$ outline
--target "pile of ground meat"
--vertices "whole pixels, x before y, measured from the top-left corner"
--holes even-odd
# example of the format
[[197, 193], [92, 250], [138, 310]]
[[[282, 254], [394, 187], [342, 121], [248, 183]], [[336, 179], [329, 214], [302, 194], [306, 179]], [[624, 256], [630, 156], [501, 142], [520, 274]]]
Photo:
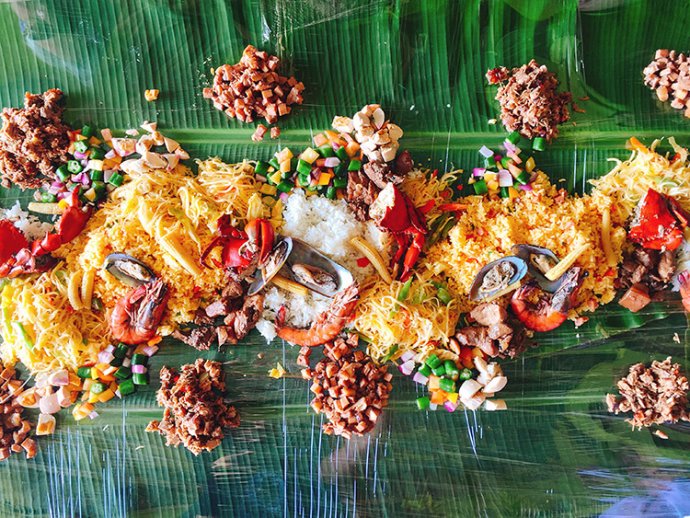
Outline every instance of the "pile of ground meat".
[[569, 120], [570, 114], [567, 106], [572, 100], [572, 95], [568, 92], [557, 93], [559, 83], [555, 75], [543, 65], [539, 65], [534, 59], [527, 64], [510, 70], [504, 67], [499, 67], [488, 71], [486, 77], [490, 84], [501, 84], [496, 96], [501, 108], [501, 120], [508, 132], [517, 131], [526, 138], [542, 137], [550, 141], [558, 136], [558, 125]]
[[157, 402], [166, 409], [162, 421], [152, 421], [146, 428], [146, 432], [158, 432], [166, 437], [166, 446], [177, 446], [181, 444], [196, 455], [204, 451], [209, 451], [218, 446], [224, 437], [224, 429], [238, 427], [240, 423], [239, 415], [234, 407], [226, 403], [223, 398], [226, 388], [221, 363], [209, 360], [199, 359], [193, 364], [182, 365], [179, 374], [173, 369], [164, 366], [160, 371], [161, 387], [157, 394]]
[[674, 423], [680, 420], [689, 421], [687, 393], [689, 386], [686, 376], [682, 374], [679, 363], [671, 364], [671, 356], [662, 362], [653, 361], [650, 367], [646, 367], [641, 362], [630, 367], [629, 374], [617, 383], [620, 397], [607, 393], [606, 400], [609, 412], [620, 413], [632, 412], [632, 417], [625, 420], [635, 428], [648, 427], [655, 424]]
[[55, 168], [68, 160], [67, 150], [70, 144], [69, 132], [71, 128], [62, 122], [62, 117], [64, 109], [63, 94], [59, 89], [51, 89], [42, 94], [25, 93], [24, 108], [5, 108], [1, 114], [3, 126], [0, 132], [0, 173], [2, 177], [2, 186], [8, 188], [12, 185], [16, 185], [23, 189], [40, 187], [45, 180], [53, 180]]
[[316, 395], [310, 404], [315, 412], [324, 414], [329, 420], [322, 428], [326, 434], [340, 435], [349, 438], [352, 434], [363, 435], [372, 430], [388, 401], [392, 386], [390, 382], [392, 377], [385, 366], [378, 366], [362, 350], [354, 350], [358, 344], [358, 335], [351, 334], [346, 338], [339, 338], [323, 346], [325, 358], [318, 362], [313, 369], [309, 368], [309, 359], [312, 349], [307, 347], [301, 349], [298, 364], [306, 367], [302, 372], [303, 377], [312, 382], [311, 391]]
[[302, 104], [304, 85], [293, 77], [280, 76], [277, 72], [280, 62], [279, 58], [249, 45], [245, 49], [239, 63], [233, 65], [225, 64], [216, 69], [212, 87], [203, 89], [203, 96], [213, 102], [214, 107], [232, 117], [247, 123], [252, 122], [257, 118], [263, 118], [270, 124], [275, 123], [279, 117], [290, 113], [292, 104]]
[[4, 367], [0, 362], [0, 461], [7, 459], [13, 453], [25, 452], [28, 459], [35, 457], [37, 450], [35, 439], [28, 437], [33, 425], [23, 416], [24, 408], [18, 404], [15, 398], [22, 392], [22, 383], [16, 376], [16, 370], [12, 367]]

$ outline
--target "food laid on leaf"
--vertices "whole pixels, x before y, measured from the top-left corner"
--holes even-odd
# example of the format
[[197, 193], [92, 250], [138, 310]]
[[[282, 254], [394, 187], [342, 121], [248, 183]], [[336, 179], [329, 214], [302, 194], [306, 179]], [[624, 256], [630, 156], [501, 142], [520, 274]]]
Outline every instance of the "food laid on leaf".
[[676, 363], [671, 364], [672, 358], [668, 357], [663, 361], [653, 361], [648, 368], [641, 362], [631, 366], [627, 375], [618, 381], [617, 386], [620, 396], [609, 394], [605, 397], [609, 412], [617, 414], [632, 412], [632, 417], [625, 419], [634, 428], [639, 428], [690, 420], [687, 393], [690, 386], [686, 377], [682, 372], [680, 365]]
[[[501, 364], [539, 344], [540, 335], [564, 325], [584, 326], [594, 310], [615, 300], [635, 312], [676, 289], [690, 312], [690, 246], [688, 240], [690, 173], [687, 150], [669, 138], [672, 152], [662, 153], [658, 141], [646, 146], [632, 136], [628, 144], [632, 154], [580, 195], [567, 192], [539, 167], [540, 154], [569, 117], [570, 94], [557, 92], [558, 80], [534, 61], [520, 68], [489, 71], [490, 83], [501, 83], [497, 97], [508, 134], [499, 146], [481, 146], [470, 173], [422, 169], [405, 147], [404, 133], [379, 104], [367, 104], [350, 117], [338, 115], [300, 149], [277, 146], [270, 159], [226, 163], [216, 157], [197, 159], [194, 172], [183, 147], [148, 121], [119, 135], [87, 125], [75, 130], [63, 122], [62, 91], [26, 96], [24, 108], [5, 110], [0, 140], [0, 167], [4, 184], [36, 189], [28, 214], [18, 205], [2, 211], [0, 222], [0, 353], [7, 427], [13, 438], [0, 444], [0, 459], [23, 448], [32, 457], [37, 450], [21, 408], [38, 408], [37, 436], [54, 433], [58, 411], [70, 407], [74, 420], [95, 419], [107, 401], [130, 396], [150, 383], [151, 357], [174, 340], [200, 351], [238, 346], [255, 328], [270, 344], [276, 337], [301, 348], [294, 355], [313, 394], [312, 410], [325, 416], [324, 433], [349, 437], [374, 431], [389, 400], [393, 384], [390, 363], [423, 392], [411, 404], [422, 410], [506, 410], [509, 404], [501, 397], [508, 381]], [[224, 400], [223, 364], [202, 359], [180, 368], [162, 368], [158, 403], [165, 408], [163, 419], [148, 425], [171, 445], [181, 444], [196, 454], [216, 448], [229, 428], [240, 426], [236, 409]], [[303, 84], [278, 74], [279, 59], [249, 45], [237, 65], [220, 67], [205, 94], [222, 111], [247, 123], [261, 116], [270, 124], [302, 102]], [[637, 365], [621, 387], [622, 400], [608, 398], [613, 411], [633, 410], [635, 427], [685, 417], [687, 382], [668, 361], [645, 371]], [[645, 386], [654, 377], [659, 399], [675, 398], [672, 408], [660, 408]], [[33, 380], [26, 386], [15, 378], [15, 364], [22, 363]], [[291, 374], [279, 364], [271, 374], [272, 379]], [[269, 130], [260, 124], [252, 137], [259, 142]], [[311, 353], [324, 354], [312, 368]]]

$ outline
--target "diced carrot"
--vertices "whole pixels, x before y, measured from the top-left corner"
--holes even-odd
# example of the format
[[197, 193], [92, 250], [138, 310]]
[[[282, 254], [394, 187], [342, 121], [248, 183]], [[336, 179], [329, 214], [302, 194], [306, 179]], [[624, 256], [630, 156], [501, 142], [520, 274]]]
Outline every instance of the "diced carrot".
[[98, 401], [103, 403], [108, 401], [114, 398], [115, 394], [111, 389], [107, 389], [99, 394], [98, 395]]
[[333, 177], [333, 174], [324, 172], [320, 176], [318, 181], [318, 185], [321, 186], [327, 186], [330, 182]]
[[636, 137], [632, 137], [628, 140], [630, 149], [643, 152], [647, 152], [649, 151], [647, 147], [642, 144]]
[[439, 389], [432, 392], [431, 393], [431, 397], [430, 399], [431, 403], [439, 405], [439, 404], [443, 404], [447, 399], [447, 395], [448, 393], [444, 391]]

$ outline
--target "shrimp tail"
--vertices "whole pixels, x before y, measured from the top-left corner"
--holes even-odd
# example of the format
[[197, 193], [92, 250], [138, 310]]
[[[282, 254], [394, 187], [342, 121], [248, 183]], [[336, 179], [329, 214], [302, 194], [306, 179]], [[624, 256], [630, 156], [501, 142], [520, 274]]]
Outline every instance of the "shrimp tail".
[[291, 328], [285, 326], [285, 307], [280, 308], [275, 323], [277, 335], [281, 338], [293, 344], [308, 347], [321, 345], [335, 339], [345, 326], [354, 311], [358, 299], [359, 289], [355, 283], [337, 294], [328, 310], [318, 315], [310, 327], [306, 329]]

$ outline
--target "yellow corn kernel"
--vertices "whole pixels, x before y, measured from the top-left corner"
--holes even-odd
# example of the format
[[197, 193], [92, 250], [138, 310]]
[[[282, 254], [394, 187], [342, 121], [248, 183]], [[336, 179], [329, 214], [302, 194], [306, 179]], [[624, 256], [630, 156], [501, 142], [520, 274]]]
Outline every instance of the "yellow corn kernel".
[[263, 184], [260, 189], [260, 193], [268, 195], [273, 196], [277, 193], [277, 189], [273, 186], [268, 184]]
[[319, 158], [319, 154], [315, 150], [310, 147], [308, 147], [301, 153], [299, 158], [310, 164], [314, 162]]

